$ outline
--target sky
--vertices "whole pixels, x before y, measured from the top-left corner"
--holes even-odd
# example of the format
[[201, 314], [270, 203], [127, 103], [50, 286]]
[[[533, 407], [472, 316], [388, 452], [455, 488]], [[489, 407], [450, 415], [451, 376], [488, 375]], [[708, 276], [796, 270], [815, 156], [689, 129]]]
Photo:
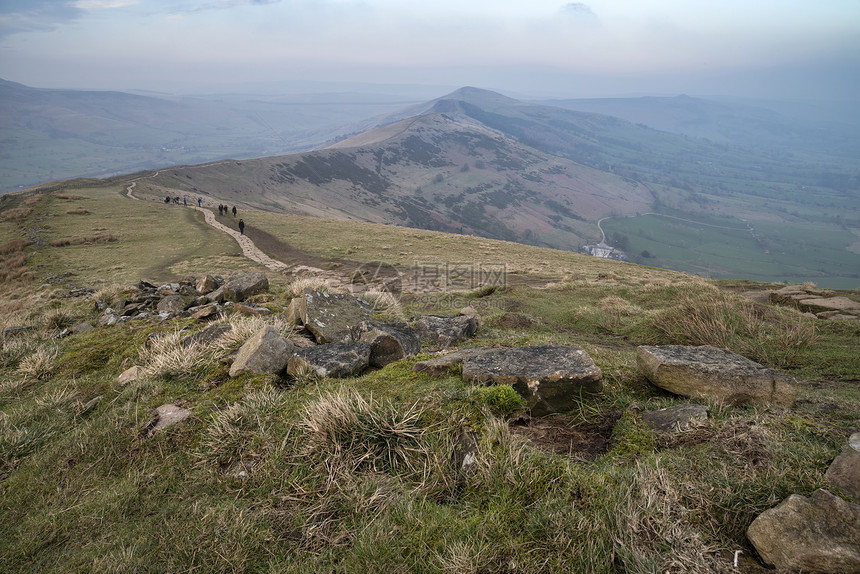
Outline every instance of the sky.
[[677, 94], [860, 100], [860, 0], [590, 0], [582, 3], [553, 0], [0, 0], [0, 78], [36, 87], [157, 91], [177, 93], [219, 92], [274, 88], [284, 82], [341, 82], [458, 87], [467, 85], [538, 97], [587, 97]]

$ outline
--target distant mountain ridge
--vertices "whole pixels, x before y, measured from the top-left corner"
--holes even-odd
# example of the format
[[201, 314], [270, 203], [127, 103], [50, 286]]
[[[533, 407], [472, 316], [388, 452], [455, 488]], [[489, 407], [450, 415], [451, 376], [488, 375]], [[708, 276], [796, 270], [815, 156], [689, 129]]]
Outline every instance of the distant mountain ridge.
[[144, 95], [113, 91], [42, 89], [0, 79], [0, 193], [49, 181], [77, 177], [100, 177], [179, 164], [199, 163], [226, 158], [248, 158], [310, 149], [344, 136], [350, 124], [368, 116], [392, 111], [403, 106], [403, 100], [387, 99], [374, 100], [365, 95], [356, 96], [354, 103], [346, 96], [324, 100], [300, 97], [259, 99], [252, 96], [186, 97], [158, 94]]
[[[829, 277], [860, 267], [860, 257], [848, 248], [855, 239], [849, 229], [860, 228], [857, 162], [851, 158], [773, 149], [754, 149], [666, 132], [610, 116], [524, 102], [481, 89], [465, 87], [446, 96], [364, 122], [376, 126], [319, 150], [283, 156], [165, 169], [153, 181], [164, 188], [211, 195], [230, 203], [268, 210], [440, 230], [572, 250], [603, 238], [596, 221], [605, 218], [633, 217], [628, 225], [614, 224], [609, 242], [629, 253], [634, 261], [683, 270], [728, 276], [765, 270], [767, 279]], [[635, 218], [653, 212], [672, 216], [656, 225]], [[806, 250], [804, 262], [796, 257], [798, 248]], [[854, 272], [848, 271], [843, 280], [853, 282]]]
[[[467, 116], [432, 111], [352, 137], [323, 150], [293, 155], [236, 162], [222, 162], [209, 166], [178, 167], [163, 171], [153, 180], [167, 188], [211, 193], [228, 201], [271, 210], [329, 217], [354, 219], [460, 233], [575, 250], [583, 243], [600, 239], [594, 221], [610, 213], [631, 214], [649, 209], [654, 197], [644, 185], [524, 146], [504, 134], [487, 127]], [[448, 109], [440, 102], [431, 106], [431, 110]]]

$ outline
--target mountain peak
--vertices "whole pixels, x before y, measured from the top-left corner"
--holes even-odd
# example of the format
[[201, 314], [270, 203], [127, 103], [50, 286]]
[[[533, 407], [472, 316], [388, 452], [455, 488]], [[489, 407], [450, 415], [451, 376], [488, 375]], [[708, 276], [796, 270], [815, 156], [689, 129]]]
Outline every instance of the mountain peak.
[[521, 103], [519, 101], [490, 90], [468, 86], [466, 86], [436, 100], [436, 102], [450, 100], [459, 101], [463, 101], [471, 104], [484, 106], [488, 105], [499, 104], [509, 105]]

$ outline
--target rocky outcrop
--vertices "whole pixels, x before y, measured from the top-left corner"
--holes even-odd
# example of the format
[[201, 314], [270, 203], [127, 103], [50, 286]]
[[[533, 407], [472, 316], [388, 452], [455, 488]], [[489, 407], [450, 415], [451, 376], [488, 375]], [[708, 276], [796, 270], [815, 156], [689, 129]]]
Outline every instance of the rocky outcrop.
[[659, 432], [669, 433], [682, 431], [687, 429], [697, 422], [707, 420], [709, 408], [703, 405], [691, 404], [681, 404], [662, 409], [650, 411], [642, 411], [640, 414], [642, 421], [650, 427]]
[[246, 274], [231, 278], [224, 285], [223, 295], [225, 300], [236, 302], [241, 302], [253, 295], [267, 292], [269, 288], [268, 278], [262, 273], [256, 272]]
[[267, 373], [276, 374], [282, 371], [286, 366], [293, 349], [292, 343], [283, 338], [274, 327], [266, 325], [243, 344], [231, 366], [229, 373], [230, 377], [236, 377], [245, 373]]
[[368, 367], [370, 356], [370, 346], [365, 343], [330, 343], [307, 349], [298, 349], [288, 362], [287, 367], [287, 373], [294, 377], [300, 377], [312, 372], [321, 377], [340, 378], [357, 375]]
[[841, 454], [833, 461], [826, 471], [825, 478], [831, 483], [837, 486], [855, 501], [860, 501], [860, 431], [851, 435]]
[[806, 285], [790, 285], [769, 293], [769, 301], [775, 304], [794, 307], [801, 311], [813, 314], [820, 319], [860, 319], [860, 303], [844, 296], [838, 296], [832, 291], [820, 289]]
[[197, 280], [196, 284], [196, 288], [197, 292], [203, 295], [207, 294], [217, 289], [223, 282], [219, 284], [218, 280], [214, 277], [207, 274]]
[[370, 348], [370, 365], [374, 367], [381, 367], [409, 356], [413, 356], [420, 351], [421, 341], [417, 331], [404, 323], [383, 324], [370, 321], [365, 321], [351, 331], [353, 339], [368, 344]]
[[302, 323], [314, 336], [317, 343], [322, 344], [337, 342], [348, 342], [351, 338], [351, 330], [363, 322], [371, 320], [372, 308], [367, 302], [348, 294], [333, 294], [314, 291], [308, 291], [303, 294], [299, 303], [299, 313]]
[[546, 345], [539, 346], [493, 349], [463, 361], [463, 381], [474, 384], [510, 384], [527, 402], [533, 416], [538, 416], [571, 410], [584, 395], [596, 393], [602, 389], [602, 372], [582, 348], [574, 346]]
[[168, 295], [162, 298], [156, 305], [156, 310], [159, 312], [174, 314], [180, 313], [186, 309], [186, 302], [183, 296], [176, 294]]
[[464, 341], [473, 336], [477, 332], [479, 320], [476, 315], [441, 316], [431, 315], [423, 317], [414, 323], [414, 327], [419, 333], [422, 341], [441, 348], [446, 348]]
[[641, 346], [637, 348], [637, 365], [641, 373], [656, 386], [682, 396], [701, 399], [712, 398], [732, 405], [773, 404], [788, 407], [793, 405], [797, 392], [791, 377], [726, 350], [708, 346], [689, 346], [668, 345], [664, 346]]
[[789, 497], [777, 506], [762, 513], [748, 527], [747, 536], [764, 562], [782, 571], [829, 574], [855, 574], [860, 571], [860, 506], [849, 503], [823, 489], [818, 489], [808, 498], [796, 494]]

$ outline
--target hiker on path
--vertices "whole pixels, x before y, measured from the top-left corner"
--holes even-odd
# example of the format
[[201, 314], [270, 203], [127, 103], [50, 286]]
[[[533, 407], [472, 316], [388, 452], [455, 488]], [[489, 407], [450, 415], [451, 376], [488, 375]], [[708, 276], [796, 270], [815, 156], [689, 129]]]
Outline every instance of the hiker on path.
[[198, 200], [198, 207], [202, 207], [202, 198], [198, 197], [197, 202]]
[[241, 219], [239, 219], [238, 225], [240, 232], [240, 234], [244, 235], [244, 231], [245, 225], [244, 221]]
[[187, 207], [187, 200], [184, 196], [183, 199], [183, 206]]
[[236, 216], [237, 212], [237, 210], [235, 206], [233, 206], [232, 209], [232, 213], [234, 217]]
[[223, 215], [223, 206], [224, 205], [220, 204], [218, 205], [219, 215], [219, 216]]

